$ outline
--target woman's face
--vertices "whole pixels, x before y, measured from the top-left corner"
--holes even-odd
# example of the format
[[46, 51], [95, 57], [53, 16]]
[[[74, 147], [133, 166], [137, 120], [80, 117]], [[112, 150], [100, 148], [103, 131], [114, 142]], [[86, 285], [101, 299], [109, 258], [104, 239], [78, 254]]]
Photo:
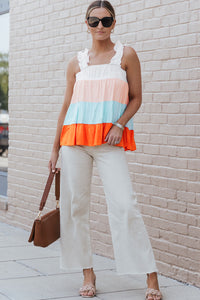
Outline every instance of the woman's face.
[[[110, 38], [111, 31], [115, 26], [116, 21], [115, 19], [110, 27], [104, 27], [100, 21], [97, 27], [91, 27], [88, 25], [88, 21], [86, 19], [85, 23], [86, 23], [91, 34], [93, 38], [94, 39], [99, 40], [103, 40], [108, 38], [109, 36]], [[111, 17], [111, 15], [106, 9], [101, 7], [102, 8], [96, 8], [92, 10], [89, 16], [92, 17], [97, 17], [100, 19], [101, 19], [105, 17]]]

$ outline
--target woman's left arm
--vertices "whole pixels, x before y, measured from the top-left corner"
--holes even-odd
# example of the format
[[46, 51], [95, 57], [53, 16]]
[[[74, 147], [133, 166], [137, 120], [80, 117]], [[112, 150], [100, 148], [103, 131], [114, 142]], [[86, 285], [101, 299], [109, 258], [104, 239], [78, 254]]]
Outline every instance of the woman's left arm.
[[[129, 87], [129, 102], [123, 114], [116, 122], [124, 126], [138, 110], [140, 108], [142, 101], [142, 90], [141, 75], [141, 71], [140, 62], [136, 52], [135, 51], [132, 47], [128, 47], [126, 46], [124, 50], [124, 56], [122, 61], [122, 65], [126, 66], [127, 79]], [[115, 145], [115, 141], [120, 141], [122, 137], [123, 132], [124, 131], [115, 125], [114, 124], [108, 133], [105, 140], [106, 141], [111, 145]]]

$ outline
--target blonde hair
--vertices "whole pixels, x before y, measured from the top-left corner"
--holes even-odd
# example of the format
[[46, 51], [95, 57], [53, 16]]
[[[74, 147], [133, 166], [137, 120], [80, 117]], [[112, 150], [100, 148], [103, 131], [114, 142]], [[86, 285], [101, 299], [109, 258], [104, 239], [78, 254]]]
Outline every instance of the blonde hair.
[[110, 13], [114, 20], [115, 18], [115, 12], [113, 7], [109, 1], [105, 1], [99, 0], [101, 1], [95, 1], [90, 4], [87, 10], [85, 18], [86, 19], [88, 18], [92, 10], [96, 8], [100, 8], [102, 7], [104, 8]]

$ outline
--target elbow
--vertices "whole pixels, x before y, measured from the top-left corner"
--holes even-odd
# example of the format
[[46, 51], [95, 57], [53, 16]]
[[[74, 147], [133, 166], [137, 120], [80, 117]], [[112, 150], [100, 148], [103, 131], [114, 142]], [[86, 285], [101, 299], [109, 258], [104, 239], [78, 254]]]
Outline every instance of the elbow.
[[138, 110], [142, 104], [142, 99], [139, 99], [138, 102]]
[[138, 110], [142, 104], [142, 98], [140, 97], [134, 97], [131, 99], [129, 99], [133, 101], [131, 102], [135, 104], [134, 105], [138, 106], [137, 107]]

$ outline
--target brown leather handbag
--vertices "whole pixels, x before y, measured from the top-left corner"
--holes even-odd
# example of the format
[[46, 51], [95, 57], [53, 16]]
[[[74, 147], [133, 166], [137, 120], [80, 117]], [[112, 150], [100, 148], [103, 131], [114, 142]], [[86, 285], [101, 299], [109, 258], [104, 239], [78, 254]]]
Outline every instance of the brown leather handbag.
[[[35, 246], [46, 247], [55, 241], [60, 237], [60, 210], [59, 206], [60, 190], [60, 168], [55, 168], [55, 172], [50, 171], [50, 173], [46, 184], [40, 204], [39, 211], [38, 215], [34, 221], [32, 228], [32, 229], [28, 242], [33, 242]], [[56, 209], [53, 210], [49, 212], [42, 216], [41, 217], [41, 213], [44, 207], [53, 181], [54, 175], [56, 176], [55, 179], [55, 187], [56, 205]]]

